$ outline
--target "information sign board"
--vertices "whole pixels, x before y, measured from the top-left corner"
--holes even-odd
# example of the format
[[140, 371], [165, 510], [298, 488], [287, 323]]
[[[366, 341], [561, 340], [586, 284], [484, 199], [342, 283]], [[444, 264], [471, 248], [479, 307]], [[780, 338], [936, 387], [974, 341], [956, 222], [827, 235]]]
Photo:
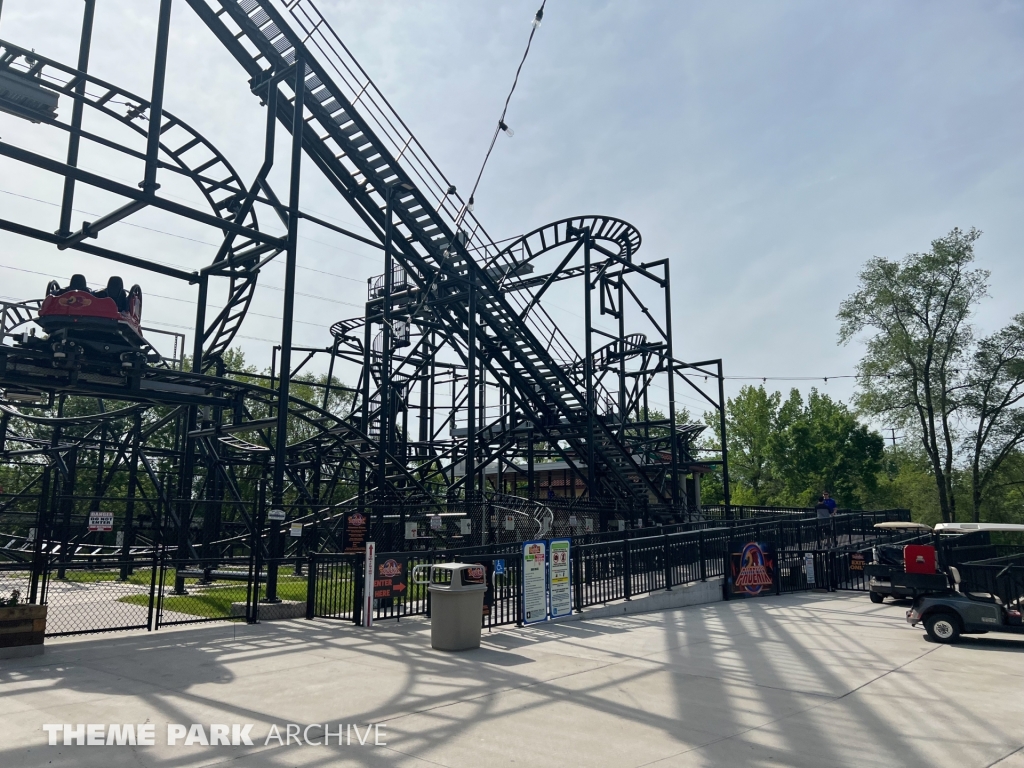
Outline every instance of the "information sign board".
[[342, 548], [345, 553], [361, 553], [365, 550], [367, 531], [367, 520], [366, 515], [358, 511], [352, 511], [345, 514]]
[[523, 624], [529, 624], [547, 621], [547, 576], [546, 571], [547, 549], [546, 542], [542, 540], [523, 542]]
[[570, 615], [572, 611], [572, 600], [570, 558], [570, 539], [557, 539], [551, 541], [549, 546], [550, 556], [549, 574], [550, 590], [550, 614], [552, 618]]

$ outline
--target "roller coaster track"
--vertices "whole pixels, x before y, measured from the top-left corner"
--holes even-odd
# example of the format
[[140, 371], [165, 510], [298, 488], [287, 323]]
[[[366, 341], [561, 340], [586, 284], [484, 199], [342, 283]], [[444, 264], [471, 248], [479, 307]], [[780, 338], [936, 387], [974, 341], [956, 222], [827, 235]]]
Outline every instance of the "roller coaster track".
[[[624, 501], [645, 504], [649, 495], [660, 501], [667, 500], [596, 412], [590, 412], [574, 371], [577, 356], [554, 323], [538, 308], [526, 312], [530, 300], [524, 293], [503, 291], [500, 282], [522, 266], [511, 250], [498, 248], [430, 158], [310, 0], [282, 3], [269, 0], [186, 0], [251, 77], [254, 92], [265, 99], [270, 83], [302, 60], [307, 118], [304, 122], [302, 147], [372, 232], [383, 240], [388, 195], [395, 218], [394, 255], [418, 290], [424, 292], [449, 342], [462, 346], [476, 342], [488, 367], [504, 382], [517, 406], [550, 442], [567, 441], [577, 456], [587, 456], [586, 425], [590, 419], [599, 435], [592, 445], [606, 493]], [[471, 341], [468, 295], [470, 283], [478, 293], [479, 337]], [[279, 121], [290, 131], [293, 108], [282, 94], [276, 99]], [[630, 228], [608, 224], [626, 237], [618, 243], [628, 251], [632, 246]], [[598, 219], [579, 218], [584, 227]], [[561, 238], [571, 236], [566, 222]]]
[[[259, 232], [256, 214], [251, 208], [239, 216], [241, 204], [248, 191], [238, 174], [220, 151], [196, 130], [164, 109], [160, 128], [160, 148], [167, 160], [160, 161], [160, 167], [191, 179], [218, 218]], [[121, 123], [143, 137], [148, 136], [149, 101], [120, 87], [8, 42], [0, 40], [0, 69], [24, 75], [30, 72], [46, 87], [70, 99], [81, 100], [83, 104]], [[228, 300], [204, 331], [204, 367], [228, 348], [237, 333], [254, 294], [258, 273], [254, 266], [258, 261], [272, 256], [280, 249], [244, 236], [231, 240], [230, 247], [219, 249], [214, 261], [229, 278]], [[145, 159], [145, 154], [83, 129], [82, 136], [97, 143], [138, 159]], [[56, 118], [33, 114], [31, 118], [67, 130]]]

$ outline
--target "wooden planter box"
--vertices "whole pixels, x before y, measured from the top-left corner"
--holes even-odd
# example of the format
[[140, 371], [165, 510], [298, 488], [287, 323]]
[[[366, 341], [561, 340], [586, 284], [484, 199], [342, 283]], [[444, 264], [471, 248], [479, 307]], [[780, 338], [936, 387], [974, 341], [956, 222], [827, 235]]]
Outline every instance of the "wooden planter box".
[[0, 659], [5, 659], [39, 655], [43, 653], [47, 606], [27, 604], [15, 606], [0, 606]]

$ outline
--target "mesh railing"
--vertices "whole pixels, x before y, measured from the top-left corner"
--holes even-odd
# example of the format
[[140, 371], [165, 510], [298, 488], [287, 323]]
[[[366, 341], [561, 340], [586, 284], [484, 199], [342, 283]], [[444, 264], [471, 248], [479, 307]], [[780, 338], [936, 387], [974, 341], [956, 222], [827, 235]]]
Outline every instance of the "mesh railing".
[[[51, 636], [72, 635], [89, 633], [153, 628], [153, 567], [140, 568], [138, 563], [113, 560], [100, 560], [61, 562], [51, 559], [41, 601], [48, 605], [46, 635]], [[126, 571], [132, 572], [124, 577]]]
[[[253, 574], [251, 561], [247, 558], [208, 558], [179, 561], [170, 556], [162, 557], [159, 569], [159, 586], [157, 598], [157, 626], [180, 625], [230, 619], [245, 620], [246, 607], [253, 597]], [[287, 578], [283, 576], [278, 588], [282, 597], [287, 595], [306, 601], [305, 578], [298, 578], [299, 587], [290, 591], [285, 585]], [[265, 583], [265, 570], [256, 587], [258, 595]]]

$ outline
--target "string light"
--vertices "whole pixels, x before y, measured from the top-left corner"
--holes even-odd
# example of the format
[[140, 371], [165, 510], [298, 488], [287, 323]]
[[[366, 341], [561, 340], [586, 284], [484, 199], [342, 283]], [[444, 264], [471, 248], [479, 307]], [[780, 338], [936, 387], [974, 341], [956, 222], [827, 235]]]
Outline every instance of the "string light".
[[466, 212], [473, 212], [475, 193], [478, 187], [499, 133], [505, 131], [510, 138], [515, 133], [504, 123], [511, 98], [516, 88], [524, 64], [530, 51], [533, 38], [542, 21], [546, 0], [544, 0], [535, 15], [525, 51], [517, 69], [513, 83], [507, 97], [489, 146], [477, 177], [470, 194], [469, 201], [456, 222], [457, 226], [461, 224], [462, 219]]

